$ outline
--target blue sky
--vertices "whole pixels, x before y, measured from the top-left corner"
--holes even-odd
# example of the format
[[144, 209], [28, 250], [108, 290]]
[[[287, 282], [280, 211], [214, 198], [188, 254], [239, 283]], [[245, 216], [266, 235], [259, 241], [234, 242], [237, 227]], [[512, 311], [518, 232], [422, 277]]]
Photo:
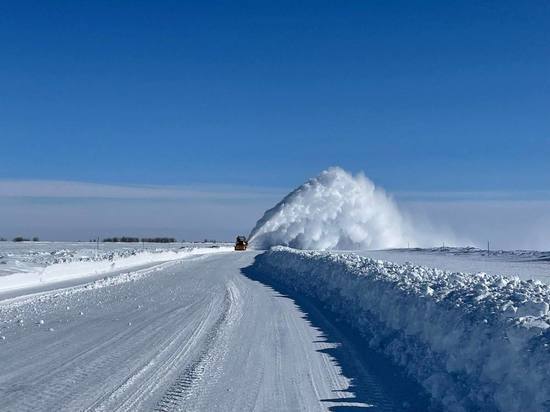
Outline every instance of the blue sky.
[[[467, 201], [486, 201], [486, 193], [505, 193], [519, 202], [550, 189], [550, 4], [546, 1], [420, 1], [359, 1], [198, 2], [170, 1], [3, 2], [0, 6], [0, 142], [0, 180], [71, 181], [121, 186], [144, 185], [212, 188], [253, 188], [265, 192], [246, 223], [281, 194], [332, 164], [364, 173], [399, 198], [399, 193], [468, 193]], [[0, 198], [0, 208], [22, 203], [33, 210], [28, 198]], [[9, 219], [8, 232], [30, 230]], [[71, 236], [44, 228], [52, 237]], [[217, 235], [213, 227], [205, 232]]]

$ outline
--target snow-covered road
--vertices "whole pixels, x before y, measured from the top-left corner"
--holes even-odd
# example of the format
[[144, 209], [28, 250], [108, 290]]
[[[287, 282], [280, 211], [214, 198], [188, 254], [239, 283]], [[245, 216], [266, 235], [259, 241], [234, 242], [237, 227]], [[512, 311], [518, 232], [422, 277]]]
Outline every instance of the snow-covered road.
[[140, 410], [315, 411], [322, 410], [343, 411], [369, 407], [372, 411], [408, 410], [426, 410], [426, 405], [416, 386], [406, 380], [368, 350], [338, 322], [311, 301], [286, 295], [284, 290], [258, 278], [248, 268], [253, 262], [256, 252], [229, 252], [188, 258], [78, 286], [14, 298], [0, 302], [0, 409], [4, 411], [71, 410]]

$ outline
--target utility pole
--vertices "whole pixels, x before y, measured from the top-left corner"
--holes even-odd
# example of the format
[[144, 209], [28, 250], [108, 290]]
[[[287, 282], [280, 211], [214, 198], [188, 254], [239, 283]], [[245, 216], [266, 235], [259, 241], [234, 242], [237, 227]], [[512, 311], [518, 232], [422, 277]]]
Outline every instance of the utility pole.
[[490, 243], [491, 242], [487, 241], [487, 255], [491, 254], [490, 253]]

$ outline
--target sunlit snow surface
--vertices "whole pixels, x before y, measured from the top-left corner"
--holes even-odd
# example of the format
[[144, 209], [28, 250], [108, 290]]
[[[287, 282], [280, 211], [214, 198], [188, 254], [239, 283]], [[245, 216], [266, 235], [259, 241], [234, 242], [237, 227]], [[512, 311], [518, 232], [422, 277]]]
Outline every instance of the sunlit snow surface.
[[[298, 293], [311, 296], [346, 319], [363, 334], [370, 347], [380, 351], [404, 368], [436, 399], [449, 411], [494, 410], [517, 412], [550, 410], [550, 286], [540, 282], [484, 273], [451, 272], [412, 264], [397, 264], [363, 257], [356, 254], [297, 250], [276, 246], [257, 258], [255, 268], [259, 271], [289, 286]], [[541, 264], [548, 254], [535, 252], [502, 252], [506, 259], [538, 259]], [[455, 259], [483, 255], [479, 250], [454, 250]], [[438, 251], [424, 251], [424, 256]]]
[[0, 293], [17, 289], [33, 287], [51, 283], [55, 283], [77, 278], [96, 275], [129, 268], [178, 259], [191, 255], [204, 253], [206, 251], [221, 251], [232, 250], [228, 244], [195, 243], [171, 243], [167, 244], [149, 243], [122, 243], [64, 242], [0, 242]]
[[421, 249], [396, 249], [361, 251], [354, 251], [358, 254], [376, 259], [402, 264], [409, 262], [413, 264], [457, 272], [463, 272], [476, 273], [483, 272], [494, 275], [516, 276], [524, 280], [537, 279], [550, 285], [550, 251], [534, 251], [526, 250], [504, 251], [500, 250], [487, 252], [486, 250], [474, 248], [454, 248], [445, 247], [441, 248]]

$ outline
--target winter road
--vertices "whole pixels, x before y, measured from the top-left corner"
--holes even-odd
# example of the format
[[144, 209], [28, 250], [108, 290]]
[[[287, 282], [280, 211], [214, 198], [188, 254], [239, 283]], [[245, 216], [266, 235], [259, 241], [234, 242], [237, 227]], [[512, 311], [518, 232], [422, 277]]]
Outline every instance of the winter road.
[[249, 269], [257, 252], [230, 252], [184, 259], [63, 289], [41, 292], [0, 301], [0, 411], [72, 410], [87, 411], [183, 410], [260, 411], [347, 411], [367, 409], [371, 411], [424, 410], [425, 406], [416, 394], [418, 389], [387, 368], [383, 361], [369, 356], [361, 342], [313, 302], [297, 298], [259, 278]]

